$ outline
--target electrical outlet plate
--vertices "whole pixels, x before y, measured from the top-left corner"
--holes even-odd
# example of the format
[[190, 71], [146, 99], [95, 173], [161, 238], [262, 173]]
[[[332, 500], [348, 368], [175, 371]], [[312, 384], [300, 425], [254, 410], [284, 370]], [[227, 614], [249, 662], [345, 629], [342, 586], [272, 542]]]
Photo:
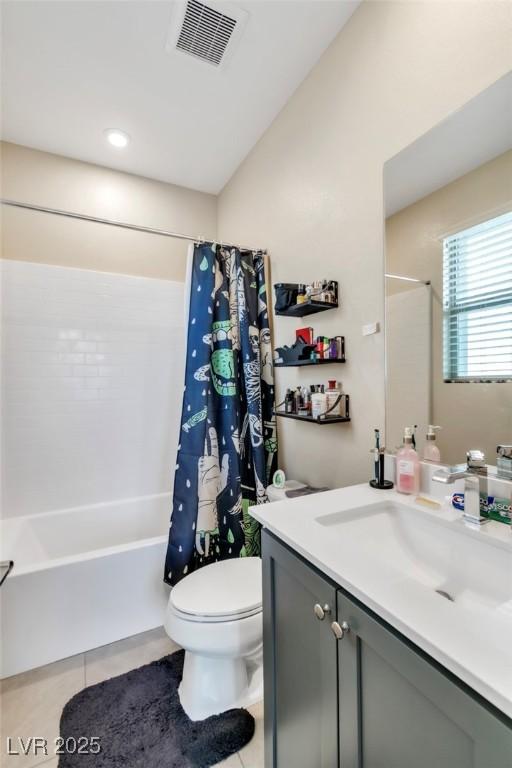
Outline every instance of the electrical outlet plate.
[[372, 322], [362, 326], [362, 335], [367, 336], [375, 334], [380, 332], [380, 322]]

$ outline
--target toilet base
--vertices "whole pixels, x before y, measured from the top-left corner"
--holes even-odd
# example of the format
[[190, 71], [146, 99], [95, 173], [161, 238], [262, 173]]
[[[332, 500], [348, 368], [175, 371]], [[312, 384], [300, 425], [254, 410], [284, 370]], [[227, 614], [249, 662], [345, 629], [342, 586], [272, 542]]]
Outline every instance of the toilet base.
[[188, 717], [195, 722], [234, 708], [247, 708], [263, 699], [263, 670], [261, 653], [251, 658], [222, 658], [200, 655], [186, 650], [182, 681], [179, 687], [179, 695], [181, 704]]

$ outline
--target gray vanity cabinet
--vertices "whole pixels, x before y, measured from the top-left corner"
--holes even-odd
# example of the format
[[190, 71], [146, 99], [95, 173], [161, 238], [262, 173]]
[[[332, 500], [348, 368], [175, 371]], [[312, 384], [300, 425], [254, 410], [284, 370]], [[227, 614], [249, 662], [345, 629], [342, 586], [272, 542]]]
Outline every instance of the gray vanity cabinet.
[[265, 768], [512, 768], [512, 729], [510, 721], [498, 715], [467, 688], [388, 626], [264, 530], [263, 539], [265, 721]]
[[512, 768], [512, 730], [448, 674], [339, 591], [337, 599], [338, 621], [350, 627], [338, 643], [339, 679], [339, 728], [340, 766], [344, 768]]
[[265, 714], [265, 768], [335, 768], [338, 764], [337, 729], [337, 651], [330, 625], [336, 610], [336, 589], [263, 531], [264, 547], [263, 592]]

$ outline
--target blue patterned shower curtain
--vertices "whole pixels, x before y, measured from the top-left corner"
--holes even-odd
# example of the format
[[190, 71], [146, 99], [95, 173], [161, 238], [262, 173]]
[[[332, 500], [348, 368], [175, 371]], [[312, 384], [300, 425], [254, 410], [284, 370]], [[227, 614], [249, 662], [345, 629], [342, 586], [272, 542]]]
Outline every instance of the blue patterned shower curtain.
[[277, 440], [274, 407], [274, 382], [263, 254], [210, 244], [201, 244], [194, 247], [191, 285], [185, 385], [180, 436], [175, 474], [174, 493], [164, 580], [171, 585], [202, 565], [227, 558], [260, 555], [259, 524], [247, 514], [248, 505], [267, 501], [266, 488], [277, 465]]

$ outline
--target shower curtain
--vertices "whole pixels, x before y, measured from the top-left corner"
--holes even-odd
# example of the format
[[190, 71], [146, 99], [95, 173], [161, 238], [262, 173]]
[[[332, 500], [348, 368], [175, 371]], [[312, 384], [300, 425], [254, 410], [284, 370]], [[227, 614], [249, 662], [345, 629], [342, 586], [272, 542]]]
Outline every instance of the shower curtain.
[[164, 580], [172, 586], [187, 574], [203, 565], [226, 558], [260, 555], [259, 525], [248, 513], [248, 505], [267, 501], [266, 489], [277, 466], [277, 438], [274, 411], [274, 390], [271, 339], [270, 335], [263, 254], [212, 244], [201, 244], [194, 247], [191, 282], [185, 386], [183, 401], [180, 441], [175, 472], [174, 493]]

